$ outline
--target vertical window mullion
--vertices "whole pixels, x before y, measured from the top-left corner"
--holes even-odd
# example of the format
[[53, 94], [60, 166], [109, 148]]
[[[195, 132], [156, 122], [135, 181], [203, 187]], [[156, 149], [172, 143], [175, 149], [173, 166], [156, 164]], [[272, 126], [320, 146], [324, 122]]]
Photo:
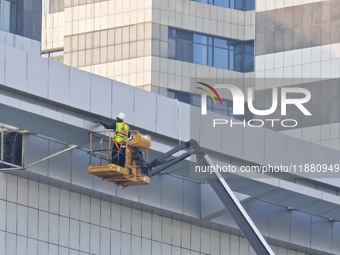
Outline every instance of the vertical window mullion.
[[243, 55], [243, 67], [242, 72], [245, 72], [246, 68], [246, 52], [245, 54], [246, 49], [246, 45], [244, 43], [243, 49], [243, 53], [242, 51]]
[[207, 35], [206, 46], [206, 52], [207, 50], [206, 55], [207, 59], [206, 60], [207, 65], [209, 66], [209, 40]]
[[228, 44], [227, 42], [227, 67], [230, 71], [230, 40], [227, 40]]
[[212, 46], [211, 50], [212, 48], [211, 53], [212, 56], [211, 57], [211, 66], [214, 67], [214, 51], [215, 53], [214, 44], [214, 38], [212, 37], [211, 41], [212, 43], [211, 48]]

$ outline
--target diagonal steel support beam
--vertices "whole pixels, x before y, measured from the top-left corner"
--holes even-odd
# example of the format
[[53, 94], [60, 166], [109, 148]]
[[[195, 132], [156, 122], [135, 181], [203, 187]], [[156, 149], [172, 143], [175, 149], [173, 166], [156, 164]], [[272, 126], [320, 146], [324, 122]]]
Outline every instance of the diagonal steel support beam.
[[[220, 173], [216, 171], [214, 173], [216, 178], [207, 178], [207, 181], [220, 199], [221, 201], [228, 210], [240, 228], [242, 232], [258, 255], [275, 255], [275, 254], [270, 247], [257, 228], [234, 194]], [[209, 166], [213, 166], [214, 165], [208, 155], [203, 155], [203, 162]]]

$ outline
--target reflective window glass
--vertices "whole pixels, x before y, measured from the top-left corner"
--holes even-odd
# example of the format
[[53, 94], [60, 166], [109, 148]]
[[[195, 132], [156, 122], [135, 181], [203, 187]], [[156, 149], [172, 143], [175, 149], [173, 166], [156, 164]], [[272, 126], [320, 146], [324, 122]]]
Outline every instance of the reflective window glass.
[[177, 50], [176, 55], [176, 59], [179, 60], [187, 62], [193, 62], [193, 47], [192, 42], [188, 41], [180, 40], [177, 41], [176, 50]]
[[207, 49], [207, 45], [199, 44], [194, 44], [194, 56], [193, 54], [194, 59], [194, 63], [199, 64], [205, 65], [209, 64], [207, 62], [208, 58], [207, 56], [208, 52]]
[[255, 10], [255, 0], [193, 0], [193, 1], [201, 3], [209, 4], [227, 8], [233, 9], [246, 11]]
[[213, 66], [219, 68], [228, 69], [228, 50], [220, 48], [215, 48], [214, 51], [214, 62]]
[[193, 34], [193, 41], [196, 43], [207, 44], [207, 38], [209, 38], [205, 35], [197, 34]]
[[209, 66], [241, 72], [250, 72], [254, 70], [254, 41], [241, 41], [224, 38], [215, 37], [207, 35], [195, 33], [188, 31], [170, 28], [168, 38], [168, 58], [203, 65]]
[[214, 38], [214, 46], [215, 46], [223, 48], [228, 48], [228, 40], [219, 38]]
[[219, 6], [227, 8], [229, 8], [229, 0], [214, 0], [213, 6], [214, 5]]

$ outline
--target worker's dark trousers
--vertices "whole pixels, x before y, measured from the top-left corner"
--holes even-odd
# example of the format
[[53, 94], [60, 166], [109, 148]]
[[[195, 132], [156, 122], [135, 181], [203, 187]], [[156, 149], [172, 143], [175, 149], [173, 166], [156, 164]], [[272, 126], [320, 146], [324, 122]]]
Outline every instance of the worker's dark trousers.
[[115, 164], [124, 167], [125, 165], [125, 146], [119, 145], [120, 149], [117, 149], [116, 145], [113, 145], [112, 150], [112, 155], [111, 153], [112, 160], [112, 164]]

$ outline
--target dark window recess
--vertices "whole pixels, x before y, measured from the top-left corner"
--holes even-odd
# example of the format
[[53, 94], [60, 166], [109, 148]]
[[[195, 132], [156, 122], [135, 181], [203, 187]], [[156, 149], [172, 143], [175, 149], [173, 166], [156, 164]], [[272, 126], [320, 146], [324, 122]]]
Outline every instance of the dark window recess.
[[232, 9], [246, 11], [255, 10], [255, 0], [194, 0], [192, 1], [208, 4], [223, 7]]
[[209, 35], [200, 34], [178, 29], [169, 28], [168, 33], [168, 58], [186, 62], [204, 65], [224, 69], [240, 72], [250, 72], [254, 71], [254, 41], [241, 41], [224, 38], [208, 36]]
[[[1, 145], [0, 148], [0, 155], [3, 153], [3, 161], [7, 163], [13, 164], [18, 166], [22, 166], [22, 134], [15, 132], [6, 132], [8, 133], [4, 133], [4, 137], [3, 150], [5, 151], [1, 152]], [[5, 165], [0, 164], [0, 168], [5, 167], [6, 167], [6, 163]], [[0, 139], [0, 145], [1, 143], [1, 137]]]
[[16, 1], [11, 0], [0, 0], [0, 30], [2, 30], [6, 32], [14, 33], [18, 32], [16, 31], [17, 21], [17, 5]]
[[[233, 115], [233, 102], [230, 100], [222, 99], [222, 107], [219, 103], [215, 105], [214, 105], [212, 100], [210, 99], [212, 98], [207, 98], [207, 110], [213, 112], [223, 115], [223, 116], [232, 117], [236, 119], [243, 120], [247, 120], [247, 121], [253, 118], [252, 114], [249, 110], [247, 106], [247, 104], [245, 104], [245, 115]], [[191, 94], [187, 92], [172, 90], [168, 90], [168, 97], [175, 99], [176, 99], [181, 102], [193, 105], [199, 107], [201, 106], [201, 96], [196, 94]]]
[[185, 103], [190, 104], [190, 93], [178, 91], [170, 90], [168, 90], [168, 97], [173, 98], [171, 99], [176, 99], [181, 102]]

